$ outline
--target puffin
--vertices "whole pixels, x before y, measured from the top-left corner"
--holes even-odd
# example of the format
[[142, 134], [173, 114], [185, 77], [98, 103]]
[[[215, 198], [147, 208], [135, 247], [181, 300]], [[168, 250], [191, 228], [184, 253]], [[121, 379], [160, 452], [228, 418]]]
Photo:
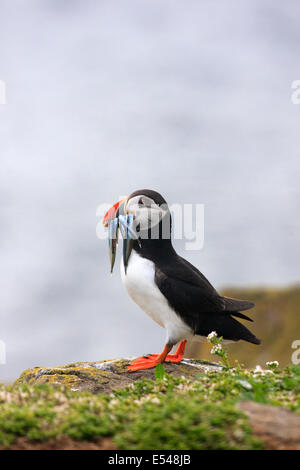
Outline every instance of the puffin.
[[[244, 341], [257, 345], [262, 342], [244, 325], [235, 318], [254, 321], [241, 312], [254, 307], [254, 303], [246, 300], [240, 300], [222, 296], [196, 267], [175, 252], [172, 242], [172, 218], [167, 202], [158, 192], [148, 189], [136, 190], [125, 198], [114, 204], [106, 213], [103, 219], [104, 226], [108, 228], [109, 249], [112, 273], [114, 265], [118, 240], [118, 235], [120, 231], [123, 239], [123, 254], [120, 268], [122, 281], [129, 295], [138, 306], [158, 324], [166, 330], [165, 346], [161, 354], [151, 354], [137, 358], [128, 367], [130, 372], [152, 368], [163, 362], [180, 363], [183, 357], [187, 340], [204, 340], [212, 331], [228, 342]], [[169, 354], [175, 345], [179, 345], [174, 354]]]

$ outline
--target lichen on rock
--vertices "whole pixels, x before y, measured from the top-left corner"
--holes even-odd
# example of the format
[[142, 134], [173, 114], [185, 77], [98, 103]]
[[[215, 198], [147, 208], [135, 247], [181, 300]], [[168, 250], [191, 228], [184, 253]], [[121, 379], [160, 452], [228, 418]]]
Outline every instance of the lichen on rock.
[[[118, 389], [126, 386], [143, 377], [145, 378], [154, 379], [154, 369], [149, 369], [132, 373], [127, 370], [127, 366], [131, 363], [131, 358], [117, 359], [89, 362], [78, 362], [56, 367], [37, 367], [25, 370], [16, 381], [14, 385], [26, 384], [30, 385], [45, 384], [56, 386], [65, 386], [68, 390], [77, 391], [88, 391], [94, 393], [109, 393], [114, 389]], [[176, 376], [184, 376], [191, 378], [203, 370], [222, 370], [222, 365], [196, 360], [191, 360], [185, 359], [179, 364], [164, 363], [165, 373], [170, 373]]]

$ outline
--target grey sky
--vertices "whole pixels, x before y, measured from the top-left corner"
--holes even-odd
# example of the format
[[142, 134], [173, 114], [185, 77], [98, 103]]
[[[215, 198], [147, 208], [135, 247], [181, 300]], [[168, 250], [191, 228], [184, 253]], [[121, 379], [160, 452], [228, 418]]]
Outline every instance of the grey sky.
[[96, 238], [96, 207], [103, 202], [115, 202], [119, 195], [144, 187], [157, 190], [171, 203], [203, 203], [205, 207], [205, 245], [200, 252], [185, 252], [183, 242], [175, 242], [178, 251], [192, 262], [219, 288], [226, 285], [279, 285], [299, 282], [299, 139], [300, 107], [291, 103], [291, 82], [299, 78], [300, 22], [300, 3], [292, 1], [160, 1], [156, 0], [66, 1], [0, 0], [0, 79], [6, 82], [7, 105], [0, 105], [0, 189], [1, 323], [0, 338], [7, 344], [7, 365], [0, 367], [0, 380], [14, 377], [27, 367], [142, 353], [160, 350], [165, 334], [130, 301], [121, 284], [118, 269], [111, 278], [106, 243]]

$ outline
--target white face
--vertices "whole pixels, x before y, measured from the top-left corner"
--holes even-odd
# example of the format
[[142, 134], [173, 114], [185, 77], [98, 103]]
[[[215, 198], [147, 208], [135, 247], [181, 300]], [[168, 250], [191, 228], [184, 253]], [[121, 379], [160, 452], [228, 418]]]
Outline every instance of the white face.
[[154, 200], [147, 196], [139, 195], [132, 198], [126, 203], [125, 208], [125, 212], [131, 212], [134, 216], [135, 224], [140, 226], [140, 231], [151, 229], [158, 225], [165, 215], [169, 213], [167, 205], [162, 205], [160, 206], [154, 202]]

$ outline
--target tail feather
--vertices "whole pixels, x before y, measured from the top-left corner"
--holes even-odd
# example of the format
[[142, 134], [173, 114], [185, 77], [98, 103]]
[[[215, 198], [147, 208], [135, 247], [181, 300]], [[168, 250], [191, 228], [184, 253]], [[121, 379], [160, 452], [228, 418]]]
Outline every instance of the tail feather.
[[232, 336], [233, 341], [235, 336], [237, 340], [241, 340], [239, 339], [255, 344], [261, 344], [261, 340], [254, 335], [251, 331], [242, 324], [233, 318], [229, 317], [231, 319], [230, 332], [230, 336]]
[[248, 321], [253, 322], [253, 320], [249, 317], [239, 312], [231, 312], [231, 315], [239, 318], [244, 319]]
[[223, 297], [225, 309], [225, 311], [232, 312], [237, 312], [247, 310], [252, 308], [256, 305], [254, 303], [249, 301], [236, 299], [225, 297]]
[[195, 330], [195, 335], [207, 336], [211, 332], [215, 330], [218, 336], [222, 336], [224, 340], [236, 341], [243, 340], [255, 344], [260, 344], [261, 340], [256, 337], [248, 328], [230, 315], [226, 314], [221, 314], [212, 316], [211, 314], [204, 315], [199, 318]]

